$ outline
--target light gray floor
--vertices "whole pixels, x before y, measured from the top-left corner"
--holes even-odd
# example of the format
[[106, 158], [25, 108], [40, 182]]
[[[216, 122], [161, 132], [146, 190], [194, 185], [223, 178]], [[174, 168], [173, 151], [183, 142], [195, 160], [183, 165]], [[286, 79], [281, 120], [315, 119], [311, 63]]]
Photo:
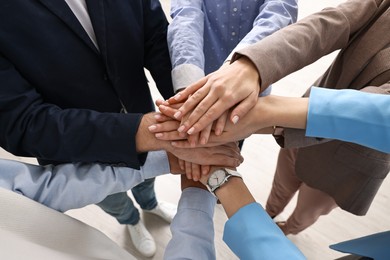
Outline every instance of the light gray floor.
[[[338, 209], [334, 211], [329, 215], [321, 218], [316, 224], [298, 235], [289, 237], [303, 252], [308, 258], [314, 260], [333, 259], [343, 255], [327, 248], [330, 244], [376, 232], [390, 229], [390, 224], [387, 220], [390, 213], [390, 179], [388, 178], [382, 186], [366, 217], [358, 217]], [[243, 175], [246, 182], [257, 201], [264, 204], [271, 186], [277, 155], [278, 147], [271, 136], [256, 135], [249, 138], [245, 141], [243, 152], [245, 162], [238, 168]], [[73, 210], [66, 213], [100, 230], [139, 259], [144, 259], [135, 252], [126, 229], [96, 206], [92, 205], [81, 209]], [[334, 53], [274, 84], [273, 93], [279, 95], [300, 96], [304, 91], [325, 69], [334, 57]], [[168, 224], [154, 216], [143, 214], [142, 218], [158, 243], [158, 252], [152, 259], [162, 259], [164, 249], [171, 236]], [[180, 193], [179, 176], [166, 175], [158, 178], [156, 182], [156, 191], [159, 199], [177, 203]], [[217, 206], [215, 217], [216, 240], [217, 259], [223, 260], [232, 259], [237, 259], [222, 241], [223, 225], [227, 219], [221, 207]], [[299, 0], [300, 9], [299, 18], [303, 17], [326, 6], [333, 6], [344, 1], [336, 0], [323, 1]], [[14, 157], [0, 150], [0, 157], [10, 158], [35, 163], [35, 159]], [[295, 201], [294, 199], [280, 218], [286, 218], [293, 208]], [[162, 0], [165, 11], [169, 10], [169, 0]]]

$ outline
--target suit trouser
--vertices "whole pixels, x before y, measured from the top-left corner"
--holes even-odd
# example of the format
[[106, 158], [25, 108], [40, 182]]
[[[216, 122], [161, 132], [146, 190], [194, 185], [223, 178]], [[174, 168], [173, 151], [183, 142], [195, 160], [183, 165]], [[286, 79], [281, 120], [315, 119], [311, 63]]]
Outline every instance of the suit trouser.
[[[126, 192], [122, 192], [107, 196], [103, 201], [97, 204], [100, 207], [106, 212], [117, 219], [120, 224], [129, 224], [133, 225], [137, 224], [140, 219], [139, 211], [134, 205], [131, 199]], [[142, 209], [149, 210], [153, 209], [157, 206], [157, 202], [155, 193], [154, 188], [154, 184], [155, 178], [150, 178], [152, 179], [148, 179], [131, 189], [133, 195], [135, 199]]]
[[276, 171], [275, 174], [271, 191], [267, 201], [266, 208], [267, 213], [272, 217], [279, 215], [284, 209], [297, 191], [299, 191], [297, 200], [297, 204], [293, 212], [286, 221], [285, 225], [281, 226], [282, 229], [285, 234], [296, 234], [305, 229], [316, 222], [321, 215], [325, 215], [332, 211], [337, 205], [333, 198], [327, 194], [319, 190], [311, 188], [304, 183], [296, 176], [295, 169], [295, 165], [298, 149], [281, 149], [279, 153]]

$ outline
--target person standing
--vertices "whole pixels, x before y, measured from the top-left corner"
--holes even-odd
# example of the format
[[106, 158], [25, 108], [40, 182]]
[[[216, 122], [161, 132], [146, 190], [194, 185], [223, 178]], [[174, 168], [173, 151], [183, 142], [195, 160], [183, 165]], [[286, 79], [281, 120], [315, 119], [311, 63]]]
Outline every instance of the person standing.
[[[171, 13], [172, 21], [168, 27], [168, 42], [172, 65], [172, 76], [174, 91], [176, 92], [190, 85], [206, 75], [218, 70], [224, 65], [228, 65], [234, 52], [259, 41], [278, 30], [297, 21], [298, 6], [296, 0], [251, 0], [247, 1], [239, 0], [219, 0], [211, 1], [197, 0], [193, 1], [173, 0], [171, 4]], [[208, 130], [203, 131], [198, 140], [202, 143], [206, 143], [210, 132], [211, 125]], [[262, 95], [267, 95], [272, 91], [270, 86]], [[191, 136], [194, 142], [198, 142], [195, 136]]]
[[[170, 99], [168, 103], [186, 102], [179, 108], [177, 119], [186, 118], [177, 130], [190, 134], [197, 134], [234, 105], [229, 117], [232, 123], [239, 124], [244, 115], [256, 104], [258, 98], [253, 98], [248, 95], [258, 89], [260, 84], [260, 93], [272, 83], [335, 50], [340, 50], [339, 54], [323, 76], [312, 85], [332, 89], [355, 89], [384, 94], [388, 94], [387, 88], [389, 80], [389, 63], [390, 39], [385, 32], [390, 31], [390, 0], [365, 1], [349, 0], [335, 8], [327, 8], [279, 31], [259, 42], [237, 52], [233, 57], [233, 64], [215, 74], [200, 80]], [[293, 213], [286, 222], [279, 224], [286, 234], [297, 234], [314, 223], [322, 215], [327, 214], [338, 206], [347, 211], [357, 215], [365, 215], [375, 195], [390, 169], [390, 155], [359, 145], [336, 140], [330, 141], [322, 139], [305, 137], [304, 132], [286, 128], [277, 128], [275, 134], [280, 145], [284, 147], [280, 153], [274, 183], [266, 207], [267, 212], [273, 217], [279, 215], [295, 193], [299, 190], [298, 203]], [[241, 84], [246, 78], [251, 78], [249, 84]], [[229, 95], [234, 90], [238, 97]], [[309, 89], [305, 96], [311, 95]]]
[[[154, 106], [144, 71], [144, 67], [150, 71], [160, 93], [166, 98], [172, 96], [171, 66], [166, 39], [168, 22], [158, 0], [143, 0], [114, 2], [101, 0], [31, 1], [18, 0], [12, 1], [0, 0], [0, 81], [2, 86], [0, 92], [0, 146], [15, 155], [36, 157], [40, 164], [56, 164], [70, 162], [96, 162], [127, 166], [138, 169], [145, 163], [148, 151], [164, 149], [182, 157], [184, 153], [176, 151], [163, 142], [157, 142], [147, 134], [147, 128], [154, 119]], [[154, 240], [141, 221], [138, 212], [125, 191], [111, 196], [99, 203], [101, 207], [128, 228], [135, 247], [145, 256], [152, 256], [156, 249]], [[131, 190], [142, 209], [157, 214], [170, 222], [176, 210], [158, 203], [154, 191], [154, 179], [149, 179]]]

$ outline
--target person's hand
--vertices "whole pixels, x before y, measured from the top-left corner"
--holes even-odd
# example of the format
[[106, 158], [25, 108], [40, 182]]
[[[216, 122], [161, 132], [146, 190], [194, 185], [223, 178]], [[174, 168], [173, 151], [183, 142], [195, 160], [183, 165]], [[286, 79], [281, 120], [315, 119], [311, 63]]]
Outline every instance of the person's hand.
[[154, 134], [155, 137], [160, 140], [172, 141], [175, 140], [183, 140], [187, 141], [188, 135], [189, 134], [184, 133], [180, 133], [176, 130], [180, 124], [180, 122], [164, 114], [158, 113], [154, 115], [156, 122], [148, 127], [150, 133]]
[[207, 175], [209, 173], [210, 167], [209, 165], [201, 165], [184, 161], [183, 160], [179, 160], [183, 165], [183, 171], [185, 172], [186, 178], [191, 180], [191, 179], [195, 181], [199, 181], [199, 180], [203, 175]]
[[182, 173], [185, 173], [186, 179], [193, 180], [194, 182], [198, 181], [201, 177], [202, 175], [206, 175], [209, 174], [210, 168], [210, 166], [205, 166], [187, 162], [183, 160], [179, 159], [171, 153], [167, 152], [168, 160], [170, 166], [170, 170], [171, 174], [178, 174], [185, 175]]
[[244, 57], [227, 66], [224, 66], [219, 70], [201, 79], [197, 82], [189, 86], [168, 100], [169, 105], [185, 102], [174, 115], [175, 119], [181, 120], [183, 116], [192, 111], [185, 122], [182, 123], [178, 130], [180, 132], [186, 132], [191, 135], [201, 131], [219, 117], [226, 111], [235, 105], [238, 104], [232, 111], [230, 115], [230, 122], [236, 123], [255, 105], [260, 91], [259, 79], [259, 75], [253, 63], [248, 59]]
[[179, 163], [179, 159], [171, 153], [167, 152], [168, 160], [170, 168], [170, 173], [175, 174], [183, 174], [184, 172], [184, 170]]
[[[270, 106], [269, 104], [273, 102], [275, 96], [268, 96], [259, 98], [256, 105], [241, 119], [239, 123], [235, 124], [229, 121], [226, 124], [223, 133], [217, 136], [213, 131], [211, 134], [208, 143], [205, 145], [198, 145], [195, 147], [207, 147], [219, 145], [230, 142], [235, 142], [246, 138], [253, 134], [272, 134], [273, 132], [272, 126], [275, 121], [273, 120], [274, 114], [269, 110]], [[171, 142], [172, 146], [180, 148], [186, 148], [193, 147], [185, 140], [181, 140], [178, 138]]]
[[[244, 158], [240, 155], [240, 151], [236, 143], [230, 143], [222, 145], [208, 148], [197, 148], [181, 149], [181, 151], [177, 151], [179, 155], [174, 155], [178, 157], [178, 161], [181, 171], [184, 171], [188, 179], [192, 179], [197, 182], [203, 175], [209, 174], [210, 169], [210, 165], [220, 165], [232, 167], [235, 167], [242, 163], [243, 159]], [[189, 160], [189, 155], [193, 155]]]
[[237, 143], [229, 143], [221, 145], [212, 147], [186, 148], [176, 148], [172, 146], [168, 148], [168, 152], [170, 152], [179, 159], [192, 163], [205, 166], [210, 165], [218, 165], [228, 167], [237, 167], [243, 162], [243, 158], [240, 153]]
[[189, 179], [184, 175], [182, 175], [181, 178], [181, 187], [182, 191], [187, 188], [192, 187], [200, 188], [208, 191], [207, 187], [205, 185], [198, 181], [196, 181]]
[[[228, 118], [228, 111], [226, 111], [215, 121], [209, 125], [204, 128], [200, 133], [196, 134], [189, 135], [184, 132], [177, 132], [178, 127], [172, 128], [175, 125], [171, 122], [166, 122], [171, 120], [175, 117], [173, 116], [178, 110], [176, 105], [171, 106], [165, 105], [164, 101], [158, 100], [156, 104], [162, 114], [157, 120], [160, 124], [153, 126], [151, 130], [156, 136], [156, 138], [163, 140], [180, 140], [186, 137], [191, 147], [195, 147], [198, 143], [204, 145], [207, 143], [212, 130], [214, 131], [215, 135], [219, 135], [222, 133]], [[182, 122], [186, 121], [189, 115], [188, 114], [182, 118]], [[174, 124], [179, 124], [178, 121]]]

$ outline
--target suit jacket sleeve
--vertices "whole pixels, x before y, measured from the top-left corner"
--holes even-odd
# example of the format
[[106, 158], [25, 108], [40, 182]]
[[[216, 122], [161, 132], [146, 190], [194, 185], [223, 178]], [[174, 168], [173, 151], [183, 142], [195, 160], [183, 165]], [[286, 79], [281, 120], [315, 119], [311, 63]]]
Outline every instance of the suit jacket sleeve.
[[342, 4], [335, 8], [327, 8], [322, 11], [309, 16], [272, 34], [261, 41], [237, 52], [233, 59], [237, 59], [241, 56], [246, 56], [256, 65], [261, 77], [261, 92], [270, 85], [291, 73], [304, 67], [312, 63], [323, 56], [346, 46], [349, 40], [375, 13], [378, 7], [375, 0], [359, 1], [361, 0], [351, 0]]
[[45, 103], [43, 97], [37, 92], [32, 83], [26, 81], [13, 65], [5, 57], [0, 55], [0, 81], [2, 85], [0, 96], [0, 146], [16, 155], [34, 157], [61, 162], [77, 161], [90, 162], [124, 163], [131, 167], [138, 168], [140, 164], [135, 147], [135, 136], [142, 114], [100, 113], [92, 110], [82, 109], [63, 109], [52, 104]]
[[172, 84], [171, 69], [171, 65], [167, 41], [167, 31], [168, 23], [164, 13], [158, 0], [149, 0], [144, 2], [144, 12], [145, 14], [144, 19], [145, 27], [144, 25], [145, 39], [145, 66], [150, 72], [156, 83], [158, 90], [165, 100], [174, 95]]

